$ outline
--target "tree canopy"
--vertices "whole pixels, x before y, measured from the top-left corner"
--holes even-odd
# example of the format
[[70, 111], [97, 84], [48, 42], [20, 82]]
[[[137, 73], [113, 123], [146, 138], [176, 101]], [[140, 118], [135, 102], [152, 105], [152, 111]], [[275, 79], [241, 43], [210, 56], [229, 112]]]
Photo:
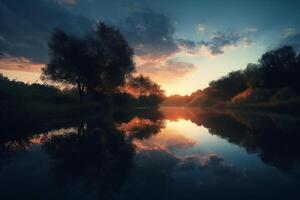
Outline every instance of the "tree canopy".
[[164, 92], [160, 87], [159, 85], [154, 82], [148, 77], [141, 75], [138, 76], [129, 78], [128, 82], [126, 85], [126, 86], [125, 90], [134, 96], [149, 96], [151, 95], [164, 96]]
[[125, 78], [132, 73], [135, 69], [133, 62], [133, 51], [121, 33], [113, 27], [102, 22], [99, 22], [94, 30], [91, 30], [85, 37], [78, 37], [67, 33], [61, 30], [55, 30], [49, 43], [50, 57], [50, 62], [42, 70], [42, 79], [65, 84], [76, 85], [79, 93], [80, 98], [82, 102], [87, 91], [100, 90], [105, 92], [114, 90], [125, 83]]

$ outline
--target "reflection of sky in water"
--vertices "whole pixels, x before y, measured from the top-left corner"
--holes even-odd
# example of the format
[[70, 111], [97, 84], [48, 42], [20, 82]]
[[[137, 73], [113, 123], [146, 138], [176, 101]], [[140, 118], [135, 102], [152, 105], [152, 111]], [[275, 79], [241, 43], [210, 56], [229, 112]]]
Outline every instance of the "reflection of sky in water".
[[[202, 126], [200, 127], [193, 123], [187, 120], [180, 119], [176, 121], [166, 121], [166, 128], [162, 129], [158, 135], [155, 135], [149, 139], [139, 143], [155, 146], [155, 141], [157, 146], [161, 146], [165, 145], [165, 148], [171, 147], [172, 152], [178, 156], [187, 156], [196, 154], [200, 154], [204, 155], [213, 153], [221, 156], [225, 159], [237, 165], [242, 165], [245, 161], [245, 164], [250, 164], [256, 161], [255, 165], [260, 165], [261, 163], [258, 158], [254, 155], [249, 155], [242, 147], [238, 147], [237, 145], [228, 143], [227, 141], [209, 133], [207, 129]], [[241, 159], [246, 157], [248, 159]]]
[[242, 172], [253, 173], [258, 176], [262, 175], [266, 176], [266, 172], [271, 176], [280, 176], [280, 172], [274, 168], [265, 164], [254, 154], [249, 154], [241, 147], [235, 144], [228, 143], [227, 141], [209, 133], [205, 127], [196, 125], [188, 120], [180, 119], [176, 121], [166, 121], [166, 126], [159, 134], [155, 135], [148, 139], [143, 141], [138, 140], [136, 143], [138, 148], [149, 151], [156, 150], [166, 151], [174, 156], [184, 160], [190, 159], [192, 157], [197, 158], [204, 166], [208, 159], [212, 157], [221, 159], [222, 165], [231, 166]]
[[[194, 152], [198, 152], [206, 154], [209, 153], [214, 153], [221, 156], [229, 162], [233, 163], [236, 165], [241, 165], [245, 162], [246, 166], [252, 165], [250, 164], [260, 165], [261, 163], [258, 158], [254, 155], [249, 155], [243, 148], [238, 146], [234, 144], [229, 143], [215, 135], [211, 135], [206, 128], [202, 126], [200, 127], [193, 123], [189, 121], [183, 120], [179, 120], [176, 122], [167, 122], [167, 129], [176, 130], [187, 137], [191, 138], [198, 143], [192, 148], [186, 151], [183, 149], [180, 153], [188, 154]], [[242, 159], [246, 157], [248, 159]]]

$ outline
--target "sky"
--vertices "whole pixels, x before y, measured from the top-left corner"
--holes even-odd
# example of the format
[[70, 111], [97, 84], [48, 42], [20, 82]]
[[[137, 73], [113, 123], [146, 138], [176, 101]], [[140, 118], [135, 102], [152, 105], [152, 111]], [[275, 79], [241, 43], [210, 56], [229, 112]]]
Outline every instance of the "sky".
[[134, 50], [135, 55], [134, 59], [137, 69], [136, 74], [143, 74], [160, 84], [165, 91], [167, 95], [176, 94], [185, 95], [206, 87], [212, 81], [234, 70], [244, 69], [248, 63], [256, 63], [262, 54], [267, 51], [285, 45], [293, 45], [296, 51], [300, 50], [300, 1], [296, 0], [187, 0], [59, 0], [0, 0], [0, 72], [11, 79], [15, 79], [26, 82], [39, 82], [40, 70], [49, 60], [47, 43], [53, 30], [57, 28], [62, 29], [69, 33], [80, 35], [84, 35], [86, 31], [94, 27], [97, 20], [102, 20], [117, 27], [123, 34]]

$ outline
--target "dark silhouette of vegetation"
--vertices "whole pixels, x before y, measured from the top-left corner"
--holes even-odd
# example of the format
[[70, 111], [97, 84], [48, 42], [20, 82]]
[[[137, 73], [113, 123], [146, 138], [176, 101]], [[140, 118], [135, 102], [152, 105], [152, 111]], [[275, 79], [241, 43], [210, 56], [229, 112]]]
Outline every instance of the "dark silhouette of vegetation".
[[155, 83], [148, 77], [142, 76], [144, 75], [138, 75], [140, 76], [130, 78], [127, 84], [126, 85], [126, 91], [127, 91], [134, 96], [149, 96], [154, 94], [159, 96], [163, 96], [164, 95], [164, 91], [161, 89], [159, 85]]
[[[92, 115], [104, 109], [101, 101], [90, 101], [83, 106], [79, 104], [77, 91], [73, 90], [61, 90], [53, 86], [38, 83], [28, 84], [14, 80], [10, 80], [0, 74], [0, 97], [1, 95], [0, 104], [1, 107], [0, 112], [0, 119], [3, 124], [7, 124], [3, 127], [7, 127], [8, 132], [15, 129], [20, 129], [19, 134], [25, 134], [24, 127], [37, 126], [37, 124], [42, 126], [46, 123], [51, 123], [51, 121], [55, 121], [59, 122], [60, 119], [67, 118], [71, 116], [75, 117], [82, 117], [86, 115]], [[15, 122], [19, 124], [16, 126]]]
[[60, 186], [64, 186], [70, 183], [82, 182], [94, 190], [97, 190], [100, 199], [112, 199], [112, 196], [119, 191], [130, 171], [134, 154], [134, 149], [130, 141], [126, 141], [124, 135], [113, 127], [110, 127], [106, 124], [96, 127], [90, 127], [88, 123], [85, 127], [79, 127], [77, 132], [53, 137], [44, 144], [44, 147], [54, 162], [51, 172]]
[[138, 75], [140, 76], [128, 78], [129, 79], [123, 90], [127, 92], [136, 98], [137, 98], [137, 106], [142, 107], [156, 107], [162, 102], [165, 97], [164, 96], [164, 92], [160, 87], [159, 85], [154, 82], [148, 77], [142, 76], [144, 75]]
[[[22, 129], [30, 133], [27, 135], [12, 134], [11, 130], [7, 131], [7, 138], [3, 126], [0, 127], [2, 135], [0, 142], [0, 170], [9, 163], [13, 161], [13, 156], [19, 153], [27, 151], [37, 144], [41, 146], [44, 152], [50, 160], [49, 164], [51, 181], [54, 180], [55, 185], [60, 189], [59, 195], [61, 195], [61, 191], [73, 185], [80, 185], [85, 188], [83, 192], [89, 192], [101, 199], [112, 199], [118, 194], [125, 183], [129, 175], [134, 164], [135, 147], [132, 141], [136, 138], [143, 139], [158, 133], [163, 126], [162, 114], [156, 110], [144, 112], [145, 111], [133, 111], [128, 109], [126, 114], [117, 112], [113, 115], [118, 119], [109, 118], [106, 114], [74, 121], [65, 119], [63, 124], [47, 124], [50, 126], [39, 127], [39, 124], [36, 125], [28, 124], [28, 128]], [[31, 195], [31, 197], [41, 197], [35, 192], [27, 191], [26, 195]], [[139, 119], [138, 123], [134, 123], [133, 129], [129, 128], [135, 119]], [[25, 196], [22, 192], [13, 196]], [[42, 135], [37, 131], [43, 131]], [[48, 182], [47, 178], [42, 182]], [[9, 199], [12, 196], [4, 196]], [[123, 128], [128, 126], [128, 130]], [[53, 129], [58, 131], [51, 132]]]
[[45, 80], [49, 80], [60, 83], [76, 85], [77, 87], [80, 99], [83, 103], [87, 91], [91, 92], [96, 91], [103, 91], [110, 92], [115, 91], [117, 87], [123, 85], [125, 82], [125, 78], [134, 71], [133, 59], [133, 52], [120, 32], [113, 27], [102, 22], [99, 22], [96, 29], [90, 32], [85, 38], [81, 38], [68, 34], [61, 30], [55, 30], [49, 43], [50, 55], [50, 62], [47, 66], [43, 68], [42, 78]]

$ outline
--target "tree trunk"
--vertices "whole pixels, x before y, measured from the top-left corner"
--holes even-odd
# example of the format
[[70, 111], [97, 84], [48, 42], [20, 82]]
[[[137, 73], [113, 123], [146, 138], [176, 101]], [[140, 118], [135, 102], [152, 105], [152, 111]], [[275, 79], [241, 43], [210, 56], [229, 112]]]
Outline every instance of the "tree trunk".
[[105, 96], [105, 105], [106, 103], [105, 108], [106, 106], [105, 110], [105, 114], [106, 118], [111, 120], [112, 118], [113, 120], [114, 106], [113, 101], [113, 97], [111, 93], [107, 93]]
[[78, 81], [77, 85], [78, 89], [78, 91], [80, 102], [82, 105], [84, 102], [84, 85]]

